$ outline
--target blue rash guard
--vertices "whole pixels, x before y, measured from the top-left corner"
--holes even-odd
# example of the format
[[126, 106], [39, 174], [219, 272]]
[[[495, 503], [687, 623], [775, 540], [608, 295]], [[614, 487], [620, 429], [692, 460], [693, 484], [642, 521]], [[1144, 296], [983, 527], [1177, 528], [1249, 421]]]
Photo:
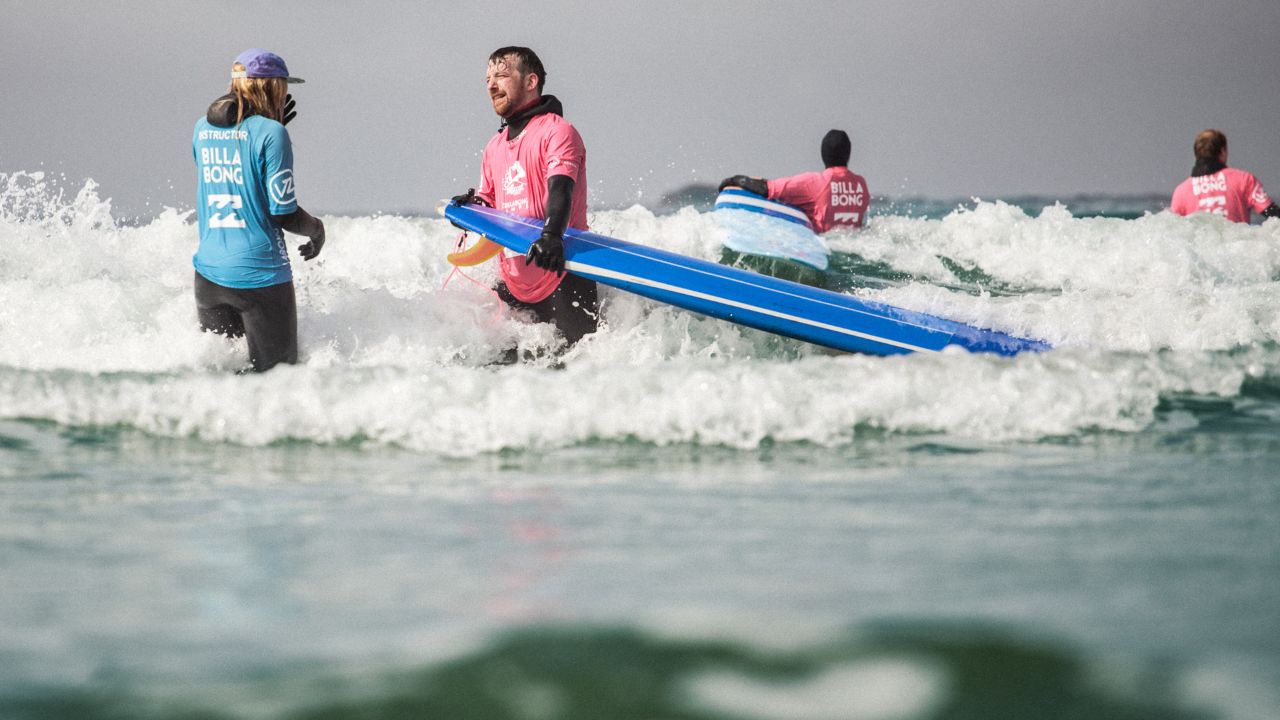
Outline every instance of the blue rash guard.
[[200, 236], [199, 248], [193, 259], [194, 268], [201, 276], [218, 285], [240, 289], [268, 287], [292, 281], [292, 273], [282, 230], [272, 223], [271, 215], [288, 215], [298, 209], [293, 182], [293, 153], [288, 131], [279, 122], [259, 116], [250, 116], [237, 125], [220, 127], [203, 118], [196, 123], [193, 136], [193, 153], [198, 175], [197, 211]]

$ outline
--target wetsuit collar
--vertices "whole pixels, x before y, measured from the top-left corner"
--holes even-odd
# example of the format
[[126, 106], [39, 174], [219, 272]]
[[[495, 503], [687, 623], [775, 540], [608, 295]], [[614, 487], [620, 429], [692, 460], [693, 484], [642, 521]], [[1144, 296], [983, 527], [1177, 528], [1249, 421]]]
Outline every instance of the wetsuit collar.
[[548, 113], [563, 116], [563, 110], [561, 102], [554, 95], [543, 95], [539, 102], [526, 109], [516, 113], [509, 118], [504, 119], [499, 129], [499, 133], [504, 128], [508, 130], [507, 141], [514, 140], [523, 130], [531, 119], [539, 115]]
[[[206, 118], [209, 123], [218, 127], [230, 127], [236, 124], [237, 101], [234, 95], [230, 93], [216, 99], [210, 106], [207, 112]], [[249, 113], [252, 114], [251, 107]]]
[[1216, 158], [1197, 158], [1191, 174], [1194, 177], [1214, 174], [1228, 167]]

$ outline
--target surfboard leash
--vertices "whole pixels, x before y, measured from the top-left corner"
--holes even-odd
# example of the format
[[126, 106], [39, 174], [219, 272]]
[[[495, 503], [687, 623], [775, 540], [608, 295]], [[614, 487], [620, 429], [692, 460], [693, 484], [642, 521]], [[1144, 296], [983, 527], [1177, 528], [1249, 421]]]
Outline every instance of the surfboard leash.
[[[497, 308], [493, 317], [486, 323], [486, 327], [491, 327], [501, 320], [505, 304], [497, 292], [492, 288], [482, 283], [461, 271], [461, 267], [453, 264], [451, 272], [446, 277], [442, 285], [442, 290], [446, 289], [455, 274], [460, 276], [475, 285], [482, 288], [494, 296], [497, 302]], [[455, 252], [462, 250], [465, 246], [468, 234], [464, 229], [460, 234], [455, 245]]]

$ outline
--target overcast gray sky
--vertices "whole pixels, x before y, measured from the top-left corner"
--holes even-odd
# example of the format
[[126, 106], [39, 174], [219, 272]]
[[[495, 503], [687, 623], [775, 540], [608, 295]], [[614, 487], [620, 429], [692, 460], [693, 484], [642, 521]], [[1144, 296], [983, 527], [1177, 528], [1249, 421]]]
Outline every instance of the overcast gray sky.
[[1280, 3], [1275, 0], [1077, 0], [1044, 4], [1033, 0], [830, 2], [384, 2], [84, 2], [0, 0], [0, 57], [4, 97], [0, 104], [0, 172], [43, 170], [66, 174], [73, 184], [92, 176], [122, 214], [193, 203], [195, 174], [190, 152], [191, 127], [213, 98], [225, 92], [231, 60], [246, 47], [261, 46], [281, 54], [306, 84], [294, 88], [300, 115], [291, 125], [302, 206], [319, 213], [433, 211], [436, 201], [476, 184], [480, 148], [497, 127], [483, 84], [486, 57], [498, 45], [533, 46], [547, 65], [548, 84], [586, 140], [592, 205], [647, 202], [690, 181], [714, 182], [738, 171], [770, 177], [817, 169], [819, 137], [832, 126], [848, 129], [854, 141], [853, 169], [865, 174], [874, 194], [950, 197], [1048, 194], [1169, 192], [1190, 170], [1192, 139], [1204, 127], [1218, 127], [1230, 138], [1231, 164], [1251, 171], [1280, 196]]

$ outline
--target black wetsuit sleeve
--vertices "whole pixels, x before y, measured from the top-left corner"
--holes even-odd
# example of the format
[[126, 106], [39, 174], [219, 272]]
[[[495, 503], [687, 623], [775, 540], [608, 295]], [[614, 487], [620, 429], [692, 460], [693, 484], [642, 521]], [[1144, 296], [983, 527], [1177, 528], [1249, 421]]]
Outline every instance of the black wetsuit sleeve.
[[1280, 218], [1280, 206], [1273, 202], [1269, 207], [1262, 211], [1262, 215], [1267, 218]]
[[769, 194], [767, 180], [760, 178], [744, 177], [742, 181], [741, 187], [746, 190], [762, 197], [768, 197]]
[[568, 225], [572, 204], [572, 196], [575, 185], [574, 179], [567, 175], [553, 175], [548, 180], [548, 196], [545, 210], [546, 220], [544, 227], [544, 233], [551, 233], [561, 238]]
[[762, 197], [768, 197], [768, 189], [767, 180], [760, 178], [756, 178], [743, 175], [735, 175], [723, 180], [718, 187], [721, 192], [728, 187], [738, 187]]
[[275, 225], [288, 232], [313, 238], [323, 232], [323, 226], [321, 222], [299, 206], [294, 212], [286, 215], [272, 215], [272, 220]]

